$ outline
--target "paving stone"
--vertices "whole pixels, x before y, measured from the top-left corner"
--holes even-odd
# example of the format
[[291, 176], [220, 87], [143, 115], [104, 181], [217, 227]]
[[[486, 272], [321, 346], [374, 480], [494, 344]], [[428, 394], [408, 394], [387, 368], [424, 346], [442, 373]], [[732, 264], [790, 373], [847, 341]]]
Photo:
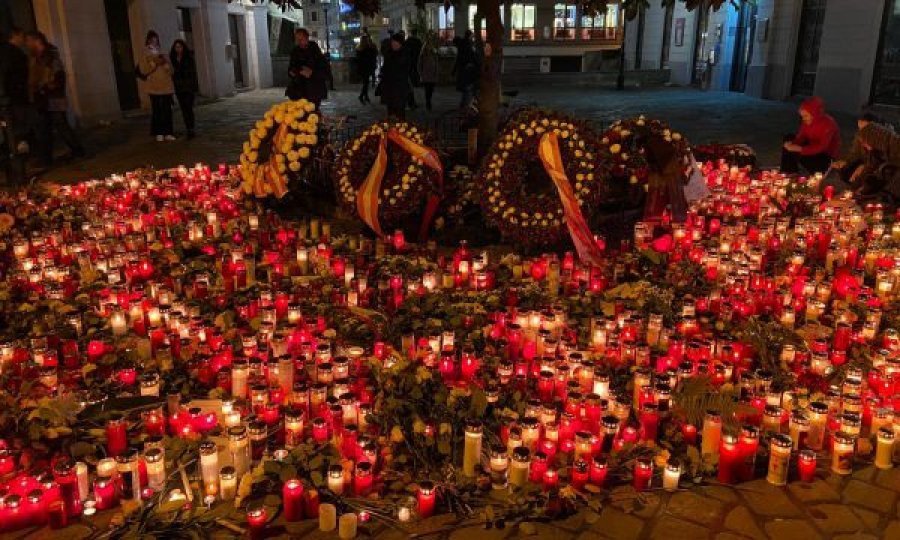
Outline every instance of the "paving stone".
[[[486, 529], [480, 526], [475, 527], [466, 527], [457, 529], [452, 531], [449, 536], [449, 540], [472, 540], [476, 538], [479, 540], [501, 540], [510, 535], [511, 529], [507, 528], [501, 530], [495, 529]], [[334, 539], [333, 532], [330, 540]], [[525, 537], [521, 535], [519, 537]]]
[[729, 530], [738, 532], [748, 537], [758, 540], [766, 540], [766, 536], [759, 527], [748, 509], [743, 506], [737, 506], [729, 512], [724, 521], [724, 527]]
[[745, 501], [749, 509], [759, 516], [768, 517], [802, 517], [801, 511], [787, 496], [785, 490], [768, 483], [764, 478], [741, 484], [737, 490]]
[[592, 525], [591, 530], [617, 540], [635, 540], [641, 533], [644, 526], [644, 522], [638, 518], [624, 513], [614, 508], [607, 507], [601, 512], [600, 519]]
[[803, 503], [830, 502], [835, 502], [840, 500], [840, 494], [833, 486], [822, 480], [816, 480], [810, 483], [800, 482], [794, 482], [788, 485], [788, 489], [792, 496]]
[[890, 469], [880, 470], [877, 475], [876, 484], [882, 487], [895, 491], [900, 492], [900, 468], [896, 467]]
[[794, 519], [776, 519], [765, 524], [765, 530], [771, 539], [810, 540], [817, 540], [823, 538], [807, 521]]
[[875, 512], [857, 507], [852, 507], [853, 512], [857, 515], [866, 527], [872, 530], [878, 529], [877, 528], [881, 518], [880, 514]]
[[719, 521], [723, 512], [724, 504], [716, 499], [701, 496], [690, 491], [675, 493], [670, 499], [666, 507], [666, 512], [675, 516], [699, 523], [705, 526], [710, 527]]
[[857, 533], [834, 535], [831, 540], [880, 540], [877, 536], [867, 533], [860, 532], [855, 532]]
[[866, 482], [870, 482], [874, 481], [875, 477], [876, 469], [870, 466], [862, 469], [855, 470], [851, 475], [851, 478], [862, 481]]
[[665, 515], [656, 520], [648, 540], [666, 540], [679, 539], [702, 540], [710, 538], [711, 532], [705, 527], [667, 515]]
[[896, 494], [892, 491], [856, 480], [851, 480], [844, 489], [842, 493], [844, 502], [851, 503], [883, 513], [891, 512], [894, 508], [896, 498]]
[[649, 519], [656, 515], [659, 509], [662, 505], [663, 497], [669, 494], [662, 496], [658, 493], [652, 492], [645, 492], [641, 494], [640, 504], [636, 505], [632, 513], [634, 515], [643, 519]]
[[576, 540], [606, 540], [606, 537], [601, 535], [602, 534], [592, 531], [584, 531], [576, 537]]
[[743, 536], [732, 532], [723, 532], [719, 533], [715, 536], [715, 540], [748, 540], [748, 536]]
[[733, 503], [738, 501], [738, 496], [735, 489], [732, 487], [728, 486], [708, 485], [710, 486], [701, 486], [695, 489], [697, 492], [703, 495], [714, 498], [727, 503]]
[[837, 504], [821, 504], [809, 508], [808, 511], [814, 522], [820, 529], [827, 533], [831, 534], [855, 531], [860, 529], [863, 525], [862, 521], [852, 511], [849, 507]]
[[896, 538], [900, 538], [900, 521], [894, 521], [890, 522], [885, 528], [883, 532], [883, 538], [886, 539]]

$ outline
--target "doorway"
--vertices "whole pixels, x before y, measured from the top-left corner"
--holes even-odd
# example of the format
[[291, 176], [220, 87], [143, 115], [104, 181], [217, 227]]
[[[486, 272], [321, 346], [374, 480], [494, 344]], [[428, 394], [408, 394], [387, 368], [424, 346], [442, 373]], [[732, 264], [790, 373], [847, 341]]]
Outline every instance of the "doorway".
[[111, 50], [119, 104], [122, 111], [134, 110], [140, 108], [140, 100], [137, 84], [127, 3], [125, 0], [104, 0], [108, 33], [109, 34]]
[[231, 45], [235, 87], [240, 88], [246, 87], [244, 74], [243, 43], [241, 37], [241, 25], [243, 18], [237, 15], [228, 14], [229, 28], [229, 34]]
[[826, 8], [826, 0], [804, 0], [802, 8], [792, 86], [792, 95], [809, 96], [813, 94], [815, 85], [819, 53], [819, 47], [821, 40]]
[[696, 8], [696, 24], [694, 42], [692, 80], [692, 84], [703, 87], [707, 80], [709, 74], [707, 72], [709, 68], [707, 49], [709, 37], [708, 33], [709, 17], [710, 8], [705, 0]]
[[730, 90], [736, 92], [744, 92], [745, 88], [749, 64], [752, 58], [755, 37], [757, 8], [756, 4], [742, 3], [735, 32], [734, 53], [730, 85]]
[[674, 12], [674, 3], [667, 5], [665, 9], [663, 28], [662, 46], [660, 60], [660, 69], [667, 69], [669, 66], [669, 59], [671, 47], [672, 31]]

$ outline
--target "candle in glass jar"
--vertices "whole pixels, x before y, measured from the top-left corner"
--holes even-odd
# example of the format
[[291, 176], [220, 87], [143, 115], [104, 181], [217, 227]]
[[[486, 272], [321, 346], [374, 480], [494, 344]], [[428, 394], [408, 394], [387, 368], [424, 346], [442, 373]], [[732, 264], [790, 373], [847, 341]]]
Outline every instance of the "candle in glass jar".
[[124, 311], [120, 309], [116, 309], [112, 314], [110, 318], [110, 325], [114, 336], [123, 336], [127, 331], [127, 320]]
[[524, 447], [515, 447], [512, 451], [512, 458], [508, 477], [508, 481], [510, 485], [518, 487], [524, 487], [528, 479], [530, 461], [531, 457], [529, 449]]
[[848, 475], [852, 473], [852, 467], [855, 448], [855, 437], [849, 434], [842, 432], [838, 432], [833, 435], [833, 444], [831, 469], [833, 473], [840, 475]]
[[738, 437], [732, 433], [722, 433], [720, 440], [718, 470], [717, 477], [719, 482], [725, 484], [733, 483], [737, 478], [738, 469], [741, 462], [741, 455], [738, 448]]
[[327, 485], [330, 490], [337, 495], [343, 494], [345, 481], [344, 476], [344, 471], [342, 466], [338, 464], [334, 464], [328, 468]]
[[127, 440], [126, 421], [123, 415], [116, 413], [108, 420], [106, 428], [107, 446], [107, 455], [111, 456], [115, 456], [127, 448]]
[[223, 501], [230, 501], [235, 498], [237, 490], [237, 478], [236, 469], [232, 466], [224, 466], [219, 473], [219, 490], [220, 496]]
[[265, 537], [265, 529], [268, 518], [268, 514], [265, 506], [260, 505], [256, 506], [251, 506], [247, 512], [247, 518], [250, 540], [259, 540]]
[[112, 508], [119, 501], [116, 493], [115, 482], [113, 478], [108, 476], [98, 476], [94, 481], [94, 491], [95, 508], [98, 510], [104, 510]]
[[471, 420], [466, 423], [465, 432], [463, 463], [463, 475], [469, 477], [474, 477], [476, 473], [476, 468], [480, 463], [483, 432], [483, 427], [481, 422], [477, 420]]
[[789, 465], [793, 443], [789, 435], [777, 434], [771, 438], [767, 477], [766, 478], [769, 483], [778, 486], [784, 486], [787, 482]]
[[227, 433], [229, 438], [228, 447], [237, 478], [242, 478], [244, 474], [250, 470], [251, 460], [251, 451], [249, 438], [247, 428], [243, 426], [236, 426], [228, 429]]
[[341, 540], [350, 540], [356, 537], [357, 533], [358, 515], [352, 512], [348, 512], [341, 515], [339, 519], [338, 528], [338, 535]]
[[798, 469], [800, 480], [804, 482], [812, 482], [814, 479], [817, 466], [817, 456], [814, 450], [807, 449], [799, 451], [798, 458]]
[[284, 484], [282, 491], [282, 501], [285, 520], [289, 522], [295, 522], [303, 519], [303, 486], [299, 479], [289, 479]]
[[238, 398], [246, 398], [248, 389], [249, 365], [246, 359], [239, 358], [233, 361], [231, 373], [231, 392], [233, 397]]
[[284, 415], [285, 445], [289, 449], [297, 446], [303, 442], [303, 411], [298, 408], [292, 408], [286, 410]]
[[509, 464], [509, 459], [506, 447], [502, 445], [496, 445], [491, 448], [490, 467], [490, 473], [493, 489], [501, 490], [507, 488], [507, 476]]
[[722, 435], [722, 421], [720, 415], [714, 411], [707, 411], [704, 419], [701, 437], [701, 455], [716, 454], [719, 452], [720, 442]]
[[147, 486], [159, 492], [164, 488], [166, 480], [166, 474], [163, 450], [160, 448], [150, 448], [144, 452], [144, 461], [146, 465], [147, 477]]
[[893, 450], [895, 442], [895, 437], [893, 429], [889, 427], [882, 427], [877, 432], [875, 459], [875, 466], [880, 469], [889, 469], [893, 467]]
[[337, 526], [337, 510], [335, 505], [328, 503], [319, 504], [319, 530], [324, 532], [333, 531]]
[[85, 501], [89, 497], [90, 491], [89, 473], [87, 464], [83, 462], [77, 462], [75, 465], [75, 471], [77, 479], [79, 497], [81, 501]]
[[436, 500], [436, 492], [434, 483], [430, 481], [424, 481], [419, 483], [417, 493], [417, 511], [422, 520], [432, 516], [434, 512]]
[[827, 404], [823, 402], [811, 402], [808, 408], [809, 426], [806, 438], [806, 444], [810, 449], [818, 451], [823, 449], [825, 437], [825, 431], [828, 418], [829, 409]]
[[682, 466], [680, 460], [676, 459], [669, 459], [663, 473], [663, 488], [667, 491], [675, 491], [678, 487], [682, 470]]
[[206, 494], [214, 494], [218, 492], [219, 474], [220, 470], [218, 456], [218, 448], [215, 442], [208, 440], [200, 443], [199, 448], [200, 459], [201, 479], [203, 483]]
[[652, 461], [648, 458], [640, 458], [635, 461], [633, 475], [634, 475], [633, 484], [634, 489], [638, 491], [643, 491], [650, 488], [653, 473], [652, 466]]

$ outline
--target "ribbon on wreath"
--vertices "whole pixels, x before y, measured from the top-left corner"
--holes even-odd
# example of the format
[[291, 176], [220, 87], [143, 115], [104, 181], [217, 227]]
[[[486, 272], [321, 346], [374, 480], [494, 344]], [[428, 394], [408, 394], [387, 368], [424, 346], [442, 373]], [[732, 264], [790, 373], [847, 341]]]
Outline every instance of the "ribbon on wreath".
[[583, 262], [597, 266], [601, 265], [602, 256], [575, 197], [574, 191], [566, 174], [559, 149], [558, 138], [555, 133], [548, 132], [543, 135], [539, 143], [538, 154], [546, 171], [553, 181], [558, 191], [564, 212], [564, 218], [574, 245], [579, 257]]
[[288, 132], [288, 124], [283, 122], [276, 131], [272, 138], [270, 145], [270, 153], [268, 166], [258, 168], [256, 183], [254, 190], [255, 194], [259, 197], [263, 197], [267, 194], [266, 183], [273, 195], [280, 199], [288, 192], [287, 185], [287, 180], [285, 176], [279, 172], [278, 163], [276, 156], [280, 151], [281, 142]]
[[425, 166], [437, 172], [437, 193], [430, 194], [424, 213], [418, 236], [420, 242], [427, 238], [427, 234], [440, 202], [443, 189], [443, 167], [436, 151], [418, 143], [403, 135], [395, 129], [389, 129], [386, 137], [382, 134], [377, 156], [364, 182], [357, 192], [356, 204], [358, 213], [362, 220], [380, 237], [384, 236], [378, 218], [379, 201], [378, 196], [381, 189], [381, 185], [387, 166], [387, 141], [393, 142], [415, 159], [421, 160]]

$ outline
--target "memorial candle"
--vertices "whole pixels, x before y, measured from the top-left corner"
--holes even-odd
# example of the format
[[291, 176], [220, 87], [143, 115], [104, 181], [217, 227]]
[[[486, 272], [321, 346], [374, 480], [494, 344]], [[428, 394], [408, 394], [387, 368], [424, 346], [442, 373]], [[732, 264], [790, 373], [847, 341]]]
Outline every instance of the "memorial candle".
[[208, 494], [216, 494], [219, 490], [219, 476], [220, 470], [218, 456], [218, 448], [216, 443], [210, 440], [206, 440], [201, 442], [199, 446], [201, 479], [203, 483], [204, 491]]
[[291, 522], [299, 521], [303, 519], [303, 486], [299, 479], [289, 479], [284, 484], [282, 491], [282, 501], [284, 512], [284, 517], [286, 521]]
[[738, 480], [743, 481], [748, 481], [752, 479], [754, 475], [756, 456], [759, 444], [759, 430], [754, 426], [743, 426], [738, 444], [738, 450], [741, 456], [741, 462], [738, 468]]
[[220, 471], [218, 481], [220, 498], [224, 501], [230, 501], [235, 498], [237, 491], [237, 478], [236, 469], [232, 466], [225, 466]]
[[718, 470], [717, 477], [719, 482], [725, 484], [730, 484], [737, 480], [738, 469], [741, 462], [741, 454], [738, 447], [738, 437], [732, 433], [722, 433], [720, 440]]
[[722, 435], [722, 421], [719, 413], [712, 411], [707, 411], [704, 419], [701, 437], [701, 455], [716, 454], [719, 452], [720, 442]]
[[512, 450], [512, 461], [510, 467], [508, 480], [510, 485], [518, 487], [524, 487], [528, 479], [530, 462], [531, 458], [529, 449], [522, 447], [517, 447]]
[[880, 469], [889, 469], [893, 467], [893, 451], [895, 443], [895, 435], [893, 429], [889, 427], [882, 427], [877, 432], [876, 437], [875, 466]]
[[109, 418], [106, 428], [107, 448], [107, 455], [111, 456], [115, 456], [127, 448], [127, 442], [126, 421], [123, 415], [116, 413]]
[[771, 438], [767, 477], [766, 478], [769, 483], [778, 486], [784, 486], [787, 482], [789, 466], [793, 442], [789, 436], [782, 434], [776, 434]]
[[812, 482], [814, 479], [817, 466], [817, 456], [814, 450], [807, 449], [799, 451], [798, 458], [798, 469], [800, 480], [804, 482]]
[[676, 459], [669, 459], [664, 470], [663, 477], [663, 488], [667, 491], [675, 491], [678, 487], [682, 470], [682, 466], [680, 461]]
[[502, 445], [496, 445], [491, 447], [490, 466], [490, 473], [493, 489], [499, 490], [507, 488], [507, 475], [509, 464], [509, 459], [506, 447]]
[[163, 450], [159, 448], [150, 448], [144, 452], [144, 462], [146, 463], [147, 479], [147, 486], [158, 492], [164, 490], [166, 479], [166, 474]]
[[367, 497], [373, 488], [374, 480], [372, 469], [373, 465], [367, 462], [360, 462], [356, 464], [353, 479], [353, 486], [355, 495], [359, 497]]
[[247, 512], [247, 518], [250, 540], [260, 540], [265, 537], [265, 529], [268, 518], [268, 514], [265, 506], [260, 505], [250, 507]]
[[653, 473], [652, 462], [649, 458], [638, 458], [634, 464], [634, 469], [633, 473], [634, 477], [633, 482], [633, 486], [636, 491], [643, 491], [650, 488]]
[[808, 408], [809, 426], [806, 440], [806, 444], [810, 449], [818, 451], [822, 450], [825, 438], [825, 433], [828, 417], [829, 409], [826, 403], [817, 401], [810, 403]]
[[328, 467], [327, 482], [328, 489], [337, 495], [343, 494], [345, 482], [343, 466], [335, 464]]
[[251, 451], [249, 438], [247, 428], [243, 426], [235, 426], [227, 430], [228, 438], [228, 450], [231, 456], [232, 464], [235, 470], [235, 474], [237, 478], [242, 478], [244, 474], [250, 470], [251, 460]]
[[351, 540], [357, 536], [358, 515], [352, 512], [341, 514], [339, 521], [338, 528], [338, 536], [340, 540]]
[[419, 483], [417, 493], [417, 512], [422, 519], [426, 519], [432, 516], [434, 512], [436, 500], [436, 492], [434, 483], [430, 481], [424, 481]]
[[838, 432], [833, 435], [833, 444], [831, 469], [833, 473], [840, 475], [848, 475], [852, 473], [852, 468], [856, 438], [849, 434], [842, 432]]
[[476, 467], [480, 464], [483, 429], [482, 423], [477, 420], [470, 420], [466, 424], [465, 433], [463, 460], [463, 475], [469, 477], [474, 477], [476, 474]]
[[94, 481], [94, 494], [95, 506], [97, 510], [103, 510], [110, 509], [118, 503], [115, 484], [113, 478], [105, 476], [98, 476]]

